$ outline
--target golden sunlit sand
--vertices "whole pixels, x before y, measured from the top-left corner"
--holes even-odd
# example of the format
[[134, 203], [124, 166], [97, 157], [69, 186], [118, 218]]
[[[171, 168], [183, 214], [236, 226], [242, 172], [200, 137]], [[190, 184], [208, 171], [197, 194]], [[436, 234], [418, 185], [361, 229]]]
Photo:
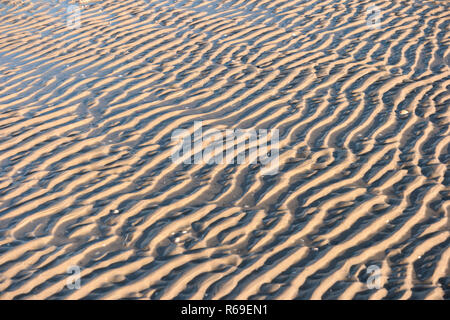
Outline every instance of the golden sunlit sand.
[[[2, 0], [0, 10], [0, 299], [449, 299], [450, 130], [450, 5], [449, 1], [273, 0], [205, 0], [10, 1]], [[205, 130], [267, 129], [279, 132], [278, 173], [264, 176], [259, 163], [177, 163], [170, 160], [175, 143], [170, 137], [178, 128], [194, 134], [194, 121], [201, 121]], [[380, 287], [372, 288], [369, 269], [378, 270]], [[69, 286], [73, 270], [79, 270], [80, 287]], [[374, 10], [368, 8], [377, 4], [380, 16], [374, 17]]]

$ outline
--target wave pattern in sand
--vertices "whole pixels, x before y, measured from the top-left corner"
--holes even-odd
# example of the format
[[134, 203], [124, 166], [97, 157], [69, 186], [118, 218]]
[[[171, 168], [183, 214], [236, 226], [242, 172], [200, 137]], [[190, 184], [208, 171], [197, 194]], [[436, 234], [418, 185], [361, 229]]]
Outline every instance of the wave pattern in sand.
[[[448, 299], [450, 295], [449, 181], [450, 3], [446, 1], [276, 0], [82, 1], [80, 29], [66, 28], [67, 2], [0, 1], [0, 8], [0, 299], [111, 299], [115, 298], [190, 299], [403, 299], [413, 298]], [[279, 129], [280, 135], [280, 172], [275, 176], [261, 176], [258, 164], [176, 164], [170, 161], [172, 132], [179, 128], [191, 130], [198, 119], [207, 127], [220, 129], [251, 128]], [[366, 285], [368, 265], [380, 266], [383, 288], [369, 290]], [[69, 266], [81, 267], [81, 289], [71, 291], [66, 285]], [[367, 26], [367, 8], [379, 5], [381, 16], [379, 29]]]

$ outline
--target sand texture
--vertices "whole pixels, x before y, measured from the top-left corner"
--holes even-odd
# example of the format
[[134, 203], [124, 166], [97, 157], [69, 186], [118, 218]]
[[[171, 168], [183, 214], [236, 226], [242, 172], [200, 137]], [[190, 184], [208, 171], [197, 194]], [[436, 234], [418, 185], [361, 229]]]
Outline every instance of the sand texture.
[[[206, 0], [0, 1], [0, 299], [450, 299], [450, 149], [450, 1], [420, 0], [291, 0]], [[273, 175], [262, 175], [261, 163], [175, 163], [171, 157], [174, 145], [172, 134], [179, 128], [193, 133], [194, 121], [201, 121], [205, 129], [276, 129], [279, 133], [279, 172]], [[68, 4], [80, 6], [80, 27], [68, 27]], [[368, 24], [368, 7], [377, 5], [381, 14], [378, 27]], [[379, 269], [379, 288], [368, 287], [371, 265]], [[80, 287], [73, 288], [69, 284], [74, 266], [79, 268]]]

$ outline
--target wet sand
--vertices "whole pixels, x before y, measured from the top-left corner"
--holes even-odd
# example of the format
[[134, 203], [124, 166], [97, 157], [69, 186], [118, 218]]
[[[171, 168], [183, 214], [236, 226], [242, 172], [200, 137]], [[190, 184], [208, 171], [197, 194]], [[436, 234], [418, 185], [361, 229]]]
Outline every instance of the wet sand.
[[[366, 1], [200, 0], [158, 1], [144, 0], [62, 2], [2, 0], [0, 10], [0, 299], [450, 299], [450, 177], [448, 168], [450, 160], [450, 1]], [[259, 163], [179, 164], [170, 160], [173, 148], [172, 133], [179, 128], [192, 132], [195, 120], [212, 129], [277, 129], [279, 133], [279, 173], [262, 176]], [[67, 27], [67, 5], [80, 5], [80, 28]], [[367, 24], [367, 9], [374, 4], [380, 9], [379, 29]], [[369, 288], [369, 266], [379, 267], [381, 288]], [[80, 267], [80, 289], [68, 287], [72, 266]]]

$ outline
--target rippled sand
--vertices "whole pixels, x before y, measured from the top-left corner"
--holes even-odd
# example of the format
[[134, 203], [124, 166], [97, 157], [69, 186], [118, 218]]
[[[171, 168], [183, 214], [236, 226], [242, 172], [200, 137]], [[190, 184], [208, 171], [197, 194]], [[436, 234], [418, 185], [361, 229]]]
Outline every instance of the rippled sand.
[[[167, 299], [450, 299], [449, 175], [450, 60], [450, 1], [272, 0], [82, 1], [80, 29], [67, 28], [67, 1], [2, 1], [0, 7], [0, 299], [114, 299], [118, 298]], [[199, 119], [210, 129], [262, 128], [279, 130], [279, 173], [273, 176], [262, 176], [258, 164], [176, 164], [170, 160], [173, 145], [171, 134], [179, 128], [190, 130]], [[378, 4], [381, 13], [379, 29], [367, 25], [367, 8]], [[369, 266], [380, 267], [381, 289], [368, 289]], [[80, 267], [81, 285], [79, 289], [68, 286], [72, 266]]]

